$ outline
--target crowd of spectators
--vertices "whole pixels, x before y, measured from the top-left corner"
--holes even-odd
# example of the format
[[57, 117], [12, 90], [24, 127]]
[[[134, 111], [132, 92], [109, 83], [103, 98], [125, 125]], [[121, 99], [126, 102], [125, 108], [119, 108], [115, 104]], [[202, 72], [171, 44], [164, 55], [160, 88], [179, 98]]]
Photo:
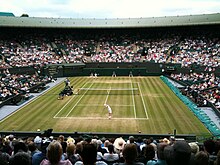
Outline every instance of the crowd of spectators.
[[207, 106], [207, 101], [208, 101], [214, 105], [215, 107], [219, 109], [220, 107], [220, 95], [219, 91], [220, 83], [220, 78], [214, 75], [216, 74], [212, 73], [194, 73], [186, 74], [180, 73], [178, 74], [171, 74], [171, 77], [178, 81], [184, 82], [186, 85], [184, 89], [181, 91], [184, 91], [185, 95], [189, 96], [190, 97], [200, 106]]
[[197, 38], [190, 37], [186, 37], [183, 41], [178, 44], [179, 51], [175, 52], [175, 55], [172, 56], [172, 61], [174, 61], [177, 63], [181, 63], [183, 67], [187, 67], [195, 63], [202, 66], [214, 67], [218, 67], [219, 65], [220, 44], [220, 43], [218, 38], [212, 38], [212, 39], [202, 36], [200, 37], [195, 37]]
[[0, 137], [0, 160], [2, 165], [10, 164], [11, 165], [66, 165], [95, 165], [157, 165], [215, 165], [219, 164], [220, 154], [220, 144], [219, 140], [208, 139], [202, 143], [192, 142], [188, 142], [183, 139], [178, 140], [173, 137], [156, 140], [152, 138], [147, 139], [137, 138], [130, 136], [127, 140], [121, 137], [115, 138], [99, 138], [96, 136], [81, 136], [74, 138], [61, 135], [59, 137], [45, 136], [42, 134], [32, 137], [18, 138], [11, 134], [11, 135]]
[[46, 84], [47, 83], [51, 81], [51, 78], [46, 76], [40, 76], [36, 73], [32, 74], [11, 74], [9, 70], [7, 69], [3, 70], [2, 70], [0, 74], [0, 84], [1, 82], [0, 89], [0, 103], [4, 102], [4, 101], [13, 97], [17, 95], [22, 95], [23, 99], [28, 99], [30, 91], [30, 89], [31, 89], [37, 85], [44, 83]]
[[184, 37], [180, 34], [172, 34], [172, 32], [165, 35], [157, 36], [156, 38], [144, 33], [141, 35], [137, 33], [131, 34], [121, 34], [107, 33], [87, 36], [80, 33], [78, 34], [63, 34], [57, 35], [52, 38], [42, 34], [37, 36], [31, 34], [19, 38], [15, 41], [14, 39], [0, 39], [0, 53], [1, 57], [0, 68], [18, 67], [38, 65], [43, 66], [47, 64], [75, 63], [84, 62], [140, 62], [149, 61], [157, 63], [170, 63], [181, 64], [182, 67], [189, 67], [194, 64], [210, 67], [219, 67], [220, 42], [218, 38], [206, 35], [202, 36], [199, 34], [195, 36], [186, 36]]

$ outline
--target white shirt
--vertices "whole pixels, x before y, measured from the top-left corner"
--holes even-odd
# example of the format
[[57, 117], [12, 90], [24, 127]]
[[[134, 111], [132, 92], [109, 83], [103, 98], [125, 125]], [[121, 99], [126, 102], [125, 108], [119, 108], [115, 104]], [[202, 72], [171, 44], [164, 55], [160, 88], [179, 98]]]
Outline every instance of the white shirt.
[[112, 113], [112, 110], [110, 106], [108, 105], [106, 105], [107, 108], [109, 113]]

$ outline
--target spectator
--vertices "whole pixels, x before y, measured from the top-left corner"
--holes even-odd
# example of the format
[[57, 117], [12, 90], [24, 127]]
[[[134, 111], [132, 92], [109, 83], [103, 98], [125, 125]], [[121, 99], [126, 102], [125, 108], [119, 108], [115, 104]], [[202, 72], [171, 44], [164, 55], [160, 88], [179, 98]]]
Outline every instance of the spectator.
[[65, 140], [63, 135], [60, 135], [57, 140], [61, 143], [63, 151], [63, 153], [66, 153], [67, 143]]
[[173, 146], [167, 145], [164, 149], [165, 159], [168, 165], [190, 165], [191, 155], [191, 149], [189, 145], [186, 141], [182, 140], [180, 141], [176, 141]]
[[154, 146], [153, 146], [150, 144], [149, 143], [146, 147], [145, 152], [146, 157], [147, 165], [151, 165], [155, 163], [156, 162], [157, 162], [155, 155], [155, 150]]
[[126, 143], [124, 139], [121, 137], [117, 138], [116, 138], [113, 145], [114, 145], [114, 146], [116, 153], [121, 154], [122, 151]]
[[164, 150], [164, 148], [169, 144], [162, 142], [164, 143], [159, 143], [157, 149], [158, 147], [157, 152], [157, 159], [158, 157], [157, 161], [152, 161], [152, 164], [151, 165], [155, 164], [158, 165], [167, 165], [167, 163], [165, 159]]
[[29, 154], [25, 152], [21, 151], [22, 152], [17, 152], [15, 155], [10, 158], [9, 165], [31, 165], [31, 158]]
[[199, 151], [195, 156], [195, 165], [209, 165], [209, 157], [208, 153], [203, 151]]
[[108, 165], [103, 161], [97, 161], [97, 149], [95, 145], [93, 144], [84, 144], [83, 147], [82, 154], [81, 152], [82, 161], [78, 161], [74, 164], [77, 165], [96, 165], [94, 164], [99, 165]]
[[76, 148], [75, 144], [71, 143], [70, 143], [67, 145], [66, 152], [65, 160], [69, 159], [72, 164], [74, 165], [77, 161], [81, 161], [81, 156], [79, 154], [75, 154]]
[[53, 164], [60, 165], [72, 165], [72, 163], [68, 160], [61, 160], [62, 154], [63, 154], [62, 147], [60, 143], [61, 142], [56, 141], [52, 141], [48, 146], [47, 151], [47, 158], [49, 159], [45, 159], [39, 164], [42, 165], [49, 165]]
[[48, 146], [50, 143], [49, 141], [42, 141], [40, 148], [41, 148], [40, 151], [40, 152], [35, 153], [32, 157], [32, 165], [41, 165], [39, 164], [43, 161], [42, 160], [46, 159], [46, 154], [47, 150], [46, 150]]
[[29, 142], [28, 147], [28, 149], [31, 153], [31, 158], [35, 153], [40, 152], [37, 148], [34, 142]]
[[143, 163], [139, 162], [137, 162], [135, 161], [138, 155], [138, 153], [137, 148], [135, 144], [126, 144], [124, 148], [123, 149], [122, 154], [124, 159], [124, 163], [118, 163], [121, 165], [144, 165]]
[[110, 162], [113, 163], [118, 161], [119, 159], [119, 155], [115, 153], [114, 152], [114, 147], [111, 143], [109, 146], [108, 144], [108, 150], [109, 152], [104, 154], [103, 159], [105, 162], [109, 164]]

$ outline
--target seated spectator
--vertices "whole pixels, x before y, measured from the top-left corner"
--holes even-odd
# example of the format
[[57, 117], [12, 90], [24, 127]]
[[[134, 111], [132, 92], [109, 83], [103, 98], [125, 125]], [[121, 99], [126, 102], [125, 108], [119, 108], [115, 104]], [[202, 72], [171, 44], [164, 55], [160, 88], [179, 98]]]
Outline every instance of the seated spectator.
[[31, 156], [26, 152], [20, 151], [22, 152], [18, 152], [10, 158], [9, 165], [31, 165]]
[[147, 163], [146, 154], [145, 156], [146, 148], [145, 146], [143, 147], [142, 148], [136, 159], [136, 161], [146, 164]]
[[215, 150], [215, 141], [211, 139], [209, 139], [203, 142], [204, 150], [206, 152], [209, 154], [209, 162], [213, 162], [212, 163], [216, 160], [217, 156], [214, 154]]
[[28, 150], [31, 152], [31, 156], [33, 156], [35, 153], [40, 152], [37, 148], [34, 142], [29, 142], [28, 146]]
[[61, 143], [63, 151], [63, 153], [66, 153], [67, 143], [65, 140], [63, 135], [60, 135], [57, 140]]
[[[119, 163], [119, 165], [144, 165], [144, 164], [140, 162], [136, 162], [136, 157], [137, 159], [138, 153], [137, 148], [135, 144], [126, 144], [124, 148], [123, 149], [122, 154], [124, 159], [124, 163]], [[117, 163], [113, 164], [116, 165], [116, 164]]]
[[199, 151], [195, 156], [195, 165], [209, 165], [209, 157], [208, 153], [203, 151]]
[[74, 164], [77, 165], [108, 165], [103, 161], [97, 161], [97, 149], [95, 145], [93, 144], [84, 144], [83, 147], [82, 154], [81, 152], [82, 161], [78, 161]]
[[109, 164], [111, 161], [111, 163], [115, 162], [119, 160], [119, 155], [115, 153], [114, 152], [114, 147], [111, 143], [109, 146], [108, 144], [108, 150], [109, 152], [104, 154], [103, 159], [103, 160]]
[[165, 159], [168, 165], [190, 165], [191, 155], [191, 149], [189, 145], [186, 141], [182, 140], [184, 141], [177, 141], [171, 146], [169, 145], [164, 148]]
[[19, 142], [15, 142], [14, 147], [14, 153], [12, 154], [15, 154], [19, 152], [27, 152], [28, 151], [28, 147], [27, 146], [24, 142], [20, 141]]
[[120, 138], [116, 138], [113, 144], [115, 149], [116, 153], [121, 154], [122, 151], [126, 143], [124, 139], [121, 137]]
[[96, 142], [97, 144], [97, 151], [101, 153], [103, 155], [108, 152], [107, 149], [103, 148], [102, 145], [103, 144], [101, 140], [98, 139]]
[[81, 156], [80, 155], [75, 153], [76, 149], [76, 147], [74, 143], [70, 143], [67, 145], [66, 152], [65, 160], [69, 159], [72, 164], [74, 164], [78, 161], [81, 161]]
[[8, 165], [10, 157], [10, 155], [8, 153], [4, 152], [3, 153], [0, 149], [0, 164], [3, 165]]
[[220, 149], [217, 154], [217, 157], [214, 163], [214, 165], [220, 165]]
[[72, 165], [72, 163], [68, 160], [61, 160], [61, 159], [63, 152], [62, 147], [60, 143], [61, 142], [56, 141], [52, 141], [48, 146], [47, 151], [47, 159], [45, 159], [39, 164], [42, 165], [49, 165], [53, 164], [60, 165]]
[[32, 165], [38, 165], [43, 161], [41, 160], [46, 159], [46, 154], [47, 150], [46, 150], [48, 146], [50, 143], [51, 142], [46, 141], [42, 141], [40, 148], [40, 152], [35, 153], [32, 157]]
[[149, 165], [154, 165], [154, 164], [157, 165], [167, 165], [167, 163], [165, 159], [164, 150], [164, 149], [168, 144], [163, 142], [161, 143], [159, 143], [157, 149], [157, 161], [151, 161], [151, 164], [149, 162]]
[[146, 146], [145, 153], [147, 164], [148, 165], [152, 165], [156, 163], [157, 161], [155, 157], [155, 150], [153, 145], [150, 144]]
[[98, 140], [95, 138], [90, 140], [92, 141], [90, 143], [94, 145], [97, 149], [97, 161], [104, 159], [103, 158], [103, 156], [102, 152], [101, 152], [98, 150], [99, 146], [97, 143]]

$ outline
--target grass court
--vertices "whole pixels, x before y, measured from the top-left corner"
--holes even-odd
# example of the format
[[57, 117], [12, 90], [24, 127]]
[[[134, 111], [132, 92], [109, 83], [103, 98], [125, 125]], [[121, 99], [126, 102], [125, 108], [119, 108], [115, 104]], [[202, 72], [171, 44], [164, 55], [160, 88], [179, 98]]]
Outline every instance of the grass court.
[[[63, 100], [58, 100], [58, 95], [64, 88], [64, 83], [59, 84], [26, 105], [24, 106], [14, 113], [1, 121], [0, 128], [3, 131], [35, 131], [38, 129], [45, 130], [49, 128], [52, 128], [54, 132], [98, 132], [121, 133], [137, 133], [140, 131], [146, 134], [163, 134], [172, 133], [175, 128], [178, 134], [187, 134], [206, 135], [210, 133], [205, 127], [181, 101], [175, 95], [162, 81], [159, 77], [151, 77], [100, 77], [96, 78], [86, 77], [75, 77], [69, 78], [74, 90], [74, 95], [69, 96], [65, 96]], [[112, 119], [108, 120], [108, 111], [104, 106], [105, 102], [111, 106], [113, 112]]]

